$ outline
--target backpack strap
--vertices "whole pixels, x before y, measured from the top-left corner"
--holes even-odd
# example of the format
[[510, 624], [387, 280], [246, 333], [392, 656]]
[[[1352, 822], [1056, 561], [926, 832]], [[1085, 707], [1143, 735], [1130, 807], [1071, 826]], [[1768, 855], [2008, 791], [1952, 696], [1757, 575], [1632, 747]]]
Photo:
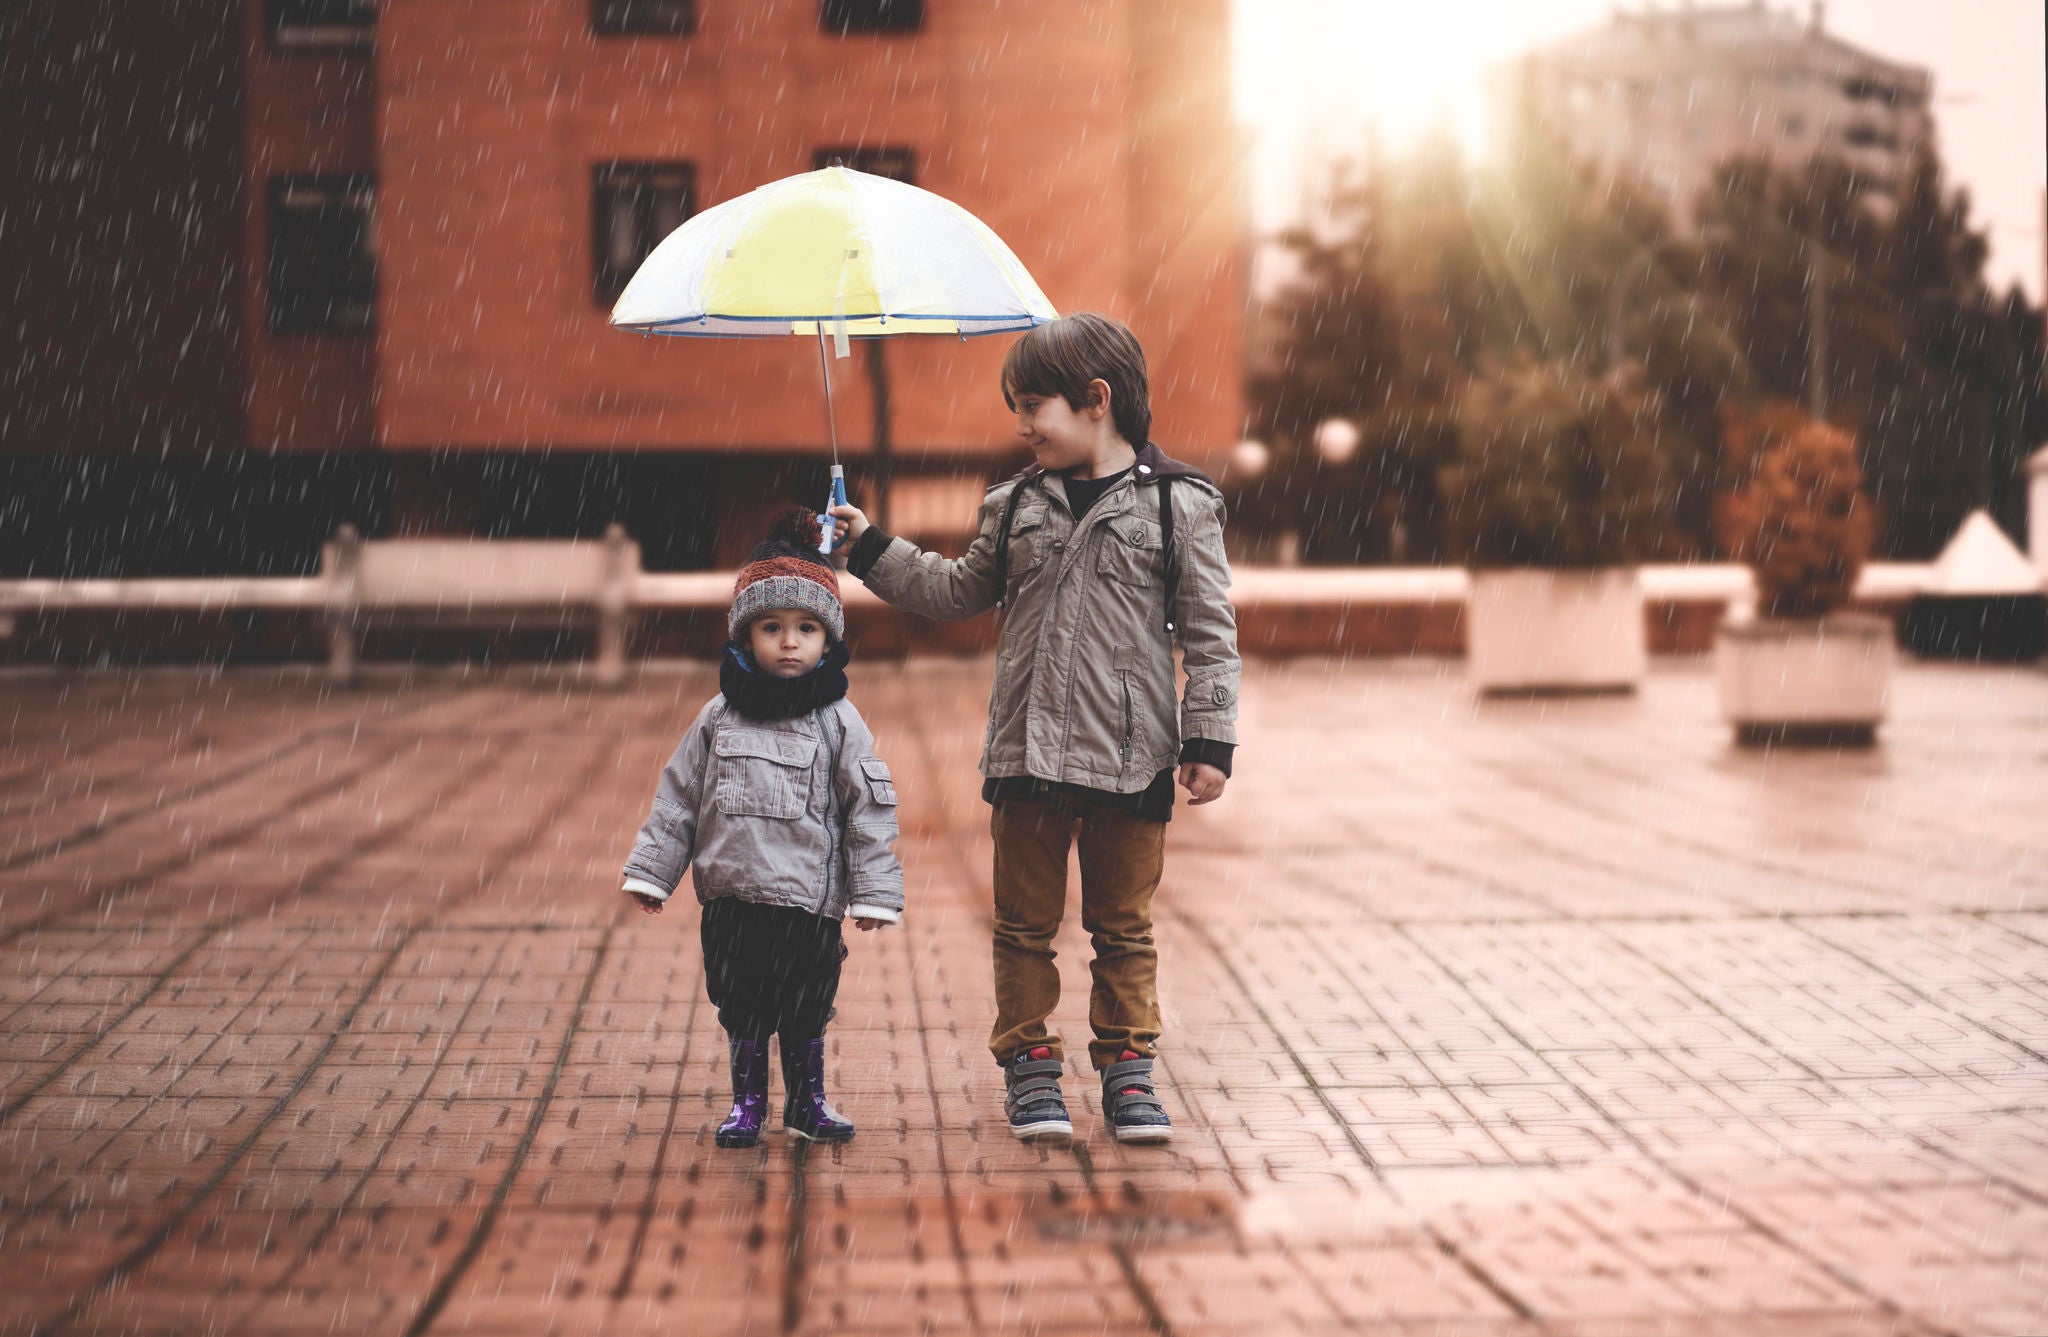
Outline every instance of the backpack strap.
[[1158, 479], [1165, 593], [1165, 631], [1170, 637], [1177, 632], [1177, 617], [1176, 600], [1178, 569], [1174, 540], [1174, 514], [1170, 491], [1172, 477], [1163, 475]]
[[1007, 579], [1007, 555], [1012, 521], [1028, 478], [1021, 475], [1005, 504], [996, 542], [995, 561], [995, 603], [1001, 605], [1005, 602]]

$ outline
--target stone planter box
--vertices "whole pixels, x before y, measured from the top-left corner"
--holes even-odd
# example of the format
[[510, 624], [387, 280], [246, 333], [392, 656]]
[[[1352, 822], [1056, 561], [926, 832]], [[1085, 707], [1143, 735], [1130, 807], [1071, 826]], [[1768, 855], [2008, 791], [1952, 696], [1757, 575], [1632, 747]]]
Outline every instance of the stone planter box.
[[1484, 693], [1633, 691], [1643, 675], [1646, 655], [1643, 597], [1634, 567], [1586, 571], [1518, 570], [1475, 571], [1471, 575], [1465, 622], [1468, 668], [1474, 685]]
[[1730, 619], [1717, 633], [1715, 656], [1720, 702], [1739, 744], [1753, 746], [1781, 743], [1850, 746], [1871, 746], [1885, 714], [1894, 656], [1894, 626], [1889, 619], [1864, 614], [1836, 613], [1820, 619]]

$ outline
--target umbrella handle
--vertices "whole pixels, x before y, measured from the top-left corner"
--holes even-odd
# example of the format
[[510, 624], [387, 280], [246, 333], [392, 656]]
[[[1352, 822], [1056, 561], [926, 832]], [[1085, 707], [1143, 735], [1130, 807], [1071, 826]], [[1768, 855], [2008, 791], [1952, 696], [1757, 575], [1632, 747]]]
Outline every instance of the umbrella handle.
[[826, 512], [819, 515], [821, 541], [819, 551], [823, 554], [830, 554], [834, 547], [833, 541], [836, 518], [830, 512], [830, 507], [847, 505], [843, 466], [835, 464], [831, 468], [831, 480]]

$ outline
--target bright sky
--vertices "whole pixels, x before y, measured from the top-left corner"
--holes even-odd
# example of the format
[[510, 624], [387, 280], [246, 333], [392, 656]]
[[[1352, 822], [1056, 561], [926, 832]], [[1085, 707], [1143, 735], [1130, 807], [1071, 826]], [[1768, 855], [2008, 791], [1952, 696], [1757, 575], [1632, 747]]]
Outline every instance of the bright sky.
[[[1397, 151], [1436, 125], [1447, 125], [1476, 153], [1484, 151], [1484, 71], [1524, 50], [1607, 22], [1616, 6], [1612, 0], [1235, 0], [1236, 100], [1239, 116], [1252, 132], [1249, 168], [1254, 221], [1264, 231], [1293, 218], [1320, 158], [1357, 147], [1367, 120], [1377, 121], [1384, 146]], [[2043, 191], [2048, 185], [2048, 78], [2044, 78], [2044, 18], [2041, 0], [1829, 0], [1824, 24], [1836, 36], [1880, 56], [1932, 69], [1937, 127], [1951, 181], [1969, 187], [1976, 224], [1989, 229], [1992, 248], [1989, 272], [1997, 288], [2018, 279], [2037, 300], [2043, 295]], [[1792, 11], [1803, 19], [1810, 12], [1804, 0]]]

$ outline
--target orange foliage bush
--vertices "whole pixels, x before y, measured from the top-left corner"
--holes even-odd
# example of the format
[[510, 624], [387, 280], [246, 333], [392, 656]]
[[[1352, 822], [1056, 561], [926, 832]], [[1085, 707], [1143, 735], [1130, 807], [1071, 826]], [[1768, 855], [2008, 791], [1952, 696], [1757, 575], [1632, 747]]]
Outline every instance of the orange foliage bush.
[[1736, 555], [1754, 569], [1759, 593], [1759, 612], [1765, 617], [1813, 619], [1847, 603], [1873, 542], [1876, 516], [1862, 489], [1862, 476], [1855, 437], [1828, 424], [1785, 413], [1781, 407], [1747, 428], [1731, 424], [1730, 436], [1741, 436], [1744, 448], [1756, 447], [1744, 486], [1725, 500], [1721, 512], [1723, 536]]

